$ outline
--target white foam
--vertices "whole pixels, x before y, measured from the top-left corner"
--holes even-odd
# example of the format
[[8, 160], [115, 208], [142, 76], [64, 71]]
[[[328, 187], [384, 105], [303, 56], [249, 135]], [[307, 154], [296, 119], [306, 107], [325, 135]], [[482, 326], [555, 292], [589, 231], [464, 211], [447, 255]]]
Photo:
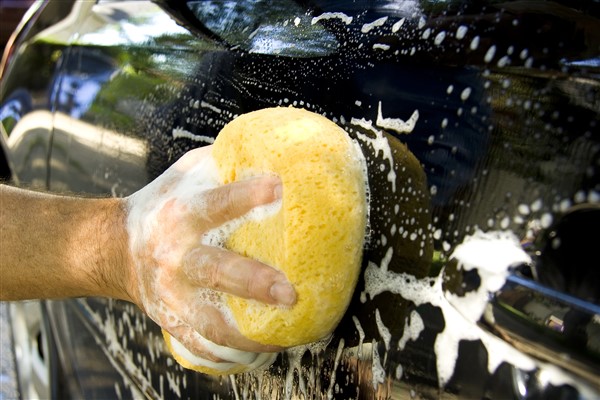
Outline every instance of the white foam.
[[357, 139], [370, 145], [375, 152], [376, 156], [382, 153], [383, 158], [388, 162], [390, 169], [387, 178], [392, 187], [392, 191], [396, 193], [396, 173], [394, 167], [394, 161], [389, 143], [382, 132], [372, 126], [372, 121], [361, 119], [351, 118], [351, 124], [359, 126], [374, 133], [375, 137], [371, 137], [361, 133], [357, 132]]
[[360, 359], [362, 356], [362, 351], [365, 334], [360, 322], [356, 316], [352, 316], [352, 319], [359, 335], [358, 356]]
[[424, 323], [421, 317], [418, 312], [413, 310], [410, 315], [405, 322], [405, 324], [402, 336], [399, 340], [397, 346], [398, 350], [403, 350], [408, 342], [417, 340], [421, 333], [424, 329]]
[[226, 371], [241, 364], [247, 366], [247, 370], [251, 370], [263, 366], [268, 363], [272, 363], [276, 357], [277, 353], [256, 353], [243, 351], [218, 345], [204, 338], [198, 334], [198, 339], [206, 349], [216, 356], [227, 362], [215, 362], [196, 355], [192, 353], [181, 343], [173, 337], [170, 337], [171, 345], [175, 353], [185, 359], [193, 365], [207, 367], [219, 371]]
[[252, 221], [259, 221], [274, 215], [281, 210], [282, 200], [279, 200], [272, 203], [254, 208], [244, 215], [238, 218], [231, 220], [217, 228], [208, 231], [201, 237], [201, 244], [218, 247], [223, 247], [228, 238], [245, 223]]
[[401, 18], [401, 19], [397, 21], [397, 22], [393, 24], [392, 28], [392, 32], [395, 33], [401, 28], [404, 23], [406, 18]]
[[[214, 188], [218, 185], [218, 172], [212, 157], [204, 157], [191, 167], [189, 171], [183, 175], [173, 167], [167, 170], [150, 184], [127, 198], [128, 215], [127, 222], [127, 230], [129, 235], [131, 251], [133, 255], [142, 254], [151, 240], [153, 235], [159, 234], [163, 235], [168, 234], [158, 227], [158, 215], [167, 202], [174, 201], [188, 205], [199, 200], [190, 198], [193, 193]], [[140, 291], [141, 299], [146, 308], [146, 312], [151, 316], [156, 316], [161, 311], [154, 308], [154, 299], [150, 299], [145, 286], [140, 284]], [[163, 257], [176, 256], [170, 252], [169, 240], [160, 240], [154, 252], [154, 256]], [[151, 270], [159, 273], [160, 269], [145, 264], [146, 260], [135, 265], [140, 276], [146, 276]], [[161, 193], [162, 188], [173, 184], [168, 195]]]
[[361, 32], [363, 33], [367, 33], [374, 29], [374, 28], [382, 26], [387, 22], [388, 18], [387, 16], [384, 16], [370, 23], [365, 23], [361, 28]]
[[201, 101], [200, 106], [203, 108], [210, 109], [210, 110], [220, 114], [222, 113], [222, 110], [219, 108], [205, 101]]
[[351, 17], [341, 12], [327, 12], [315, 17], [312, 18], [311, 23], [313, 25], [322, 20], [335, 19], [339, 19], [347, 25], [351, 23], [353, 19], [353, 17]]
[[286, 349], [285, 353], [286, 353], [288, 361], [288, 365], [285, 380], [285, 399], [291, 399], [293, 394], [292, 392], [294, 379], [294, 372], [298, 370], [299, 386], [303, 387], [305, 386], [301, 371], [302, 371], [301, 364], [301, 360], [307, 349], [304, 345], [292, 348]]
[[384, 342], [387, 351], [389, 351], [390, 347], [391, 338], [391, 334], [389, 330], [384, 324], [381, 318], [381, 316], [379, 310], [380, 309], [376, 309], [376, 314], [375, 312], [376, 320], [376, 324], [378, 328], [379, 333]]
[[375, 50], [381, 50], [386, 51], [390, 49], [391, 48], [390, 45], [380, 43], [376, 43], [371, 47]]
[[393, 130], [399, 133], [412, 133], [418, 120], [419, 116], [418, 110], [414, 110], [411, 116], [405, 121], [399, 118], [384, 118], [382, 114], [382, 104], [380, 101], [378, 107], [378, 112], [377, 116], [376, 125], [382, 128], [387, 129]]
[[[444, 315], [445, 329], [438, 334], [434, 346], [440, 388], [444, 386], [452, 376], [458, 355], [458, 345], [461, 340], [480, 340], [488, 351], [488, 369], [491, 374], [503, 362], [507, 362], [525, 371], [531, 371], [537, 367], [544, 371], [546, 366], [525, 355], [502, 340], [482, 329], [476, 323], [487, 303], [489, 292], [501, 287], [504, 282], [509, 267], [515, 263], [526, 262], [529, 258], [522, 250], [516, 237], [510, 232], [487, 232], [476, 231], [472, 236], [468, 237], [457, 247], [452, 256], [458, 261], [462, 269], [467, 270], [476, 269], [482, 278], [482, 289], [475, 294], [456, 301], [456, 296], [448, 293], [444, 294], [442, 287], [443, 273], [435, 278], [425, 278], [419, 279], [409, 274], [393, 272], [370, 261], [364, 273], [365, 283], [365, 291], [371, 299], [385, 291], [400, 295], [417, 306], [428, 303], [439, 308]], [[406, 323], [405, 332], [398, 347], [403, 347], [406, 343], [405, 335], [411, 334], [411, 338], [420, 333], [421, 327], [415, 318], [413, 327], [413, 314], [410, 325]], [[553, 383], [560, 383], [562, 379], [569, 379], [568, 375], [559, 370], [560, 379], [553, 374], [548, 374]], [[446, 296], [454, 300], [452, 305]]]
[[373, 388], [376, 392], [379, 385], [384, 383], [386, 374], [379, 355], [376, 344], [375, 339], [372, 342], [372, 380]]
[[[343, 352], [345, 343], [344, 339], [340, 339], [340, 342], [338, 343], [338, 347], [337, 349], [333, 367], [331, 371], [331, 375], [333, 378], [336, 374], [337, 369]], [[335, 379], [331, 379], [329, 387], [327, 391], [327, 397], [329, 400], [333, 399], [333, 390], [335, 383]]]
[[210, 144], [214, 143], [214, 138], [208, 136], [195, 134], [180, 127], [172, 128], [172, 138], [177, 139], [183, 138], [192, 140], [198, 142], [206, 143]]
[[360, 144], [355, 140], [351, 139], [348, 135], [346, 137], [350, 144], [351, 153], [350, 157], [354, 162], [356, 164], [361, 166], [362, 175], [364, 179], [365, 194], [366, 204], [366, 219], [367, 223], [365, 227], [365, 243], [369, 243], [371, 239], [371, 231], [369, 223], [370, 219], [371, 211], [371, 195], [369, 182], [368, 175], [368, 168], [366, 158], [362, 151]]

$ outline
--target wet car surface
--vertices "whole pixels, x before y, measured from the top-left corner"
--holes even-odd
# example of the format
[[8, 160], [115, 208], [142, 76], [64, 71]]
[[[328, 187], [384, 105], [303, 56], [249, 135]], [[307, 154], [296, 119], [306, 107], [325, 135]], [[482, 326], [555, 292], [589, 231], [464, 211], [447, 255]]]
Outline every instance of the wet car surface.
[[269, 106], [299, 106], [324, 115], [343, 127], [360, 145], [367, 158], [371, 201], [369, 242], [365, 252], [361, 277], [346, 315], [330, 339], [283, 352], [269, 370], [218, 379], [182, 369], [168, 354], [159, 328], [132, 304], [97, 298], [42, 302], [44, 335], [51, 349], [44, 357], [56, 397], [242, 398], [594, 398], [600, 396], [600, 277], [596, 266], [600, 204], [600, 136], [598, 129], [600, 106], [600, 6], [595, 2], [489, 1], [485, 2], [421, 1], [330, 2], [169, 1], [50, 2], [42, 5], [30, 25], [21, 33], [18, 50], [3, 70], [0, 111], [7, 165], [14, 183], [56, 191], [119, 196], [129, 195], [154, 178], [190, 149], [211, 143], [222, 127], [237, 115]]

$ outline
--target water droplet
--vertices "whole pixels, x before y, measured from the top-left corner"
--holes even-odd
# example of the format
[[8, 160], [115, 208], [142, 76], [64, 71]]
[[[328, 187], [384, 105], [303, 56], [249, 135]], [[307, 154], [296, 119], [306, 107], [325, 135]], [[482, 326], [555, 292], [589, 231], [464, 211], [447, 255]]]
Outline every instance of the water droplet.
[[496, 46], [494, 45], [492, 45], [487, 51], [484, 57], [484, 61], [487, 63], [491, 62], [495, 55], [496, 51]]
[[462, 101], [466, 101], [469, 97], [472, 91], [473, 90], [469, 87], [466, 87], [461, 93], [460, 97]]
[[518, 207], [518, 210], [521, 215], [527, 215], [530, 213], [530, 209], [528, 205], [524, 204], [520, 204]]
[[546, 213], [542, 215], [541, 220], [541, 225], [544, 229], [549, 227], [552, 223], [553, 222], [553, 218], [551, 214], [550, 213]]
[[531, 204], [530, 208], [532, 212], [536, 212], [540, 210], [542, 206], [542, 201], [541, 199], [537, 199]]
[[443, 42], [446, 36], [446, 32], [444, 31], [440, 31], [436, 36], [434, 40], [434, 44], [438, 46]]

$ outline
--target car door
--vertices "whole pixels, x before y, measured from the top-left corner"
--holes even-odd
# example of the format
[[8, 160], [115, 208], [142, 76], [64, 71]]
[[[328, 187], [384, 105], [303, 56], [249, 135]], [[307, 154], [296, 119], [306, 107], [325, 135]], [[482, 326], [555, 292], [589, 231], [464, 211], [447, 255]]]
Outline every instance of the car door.
[[[584, 229], [562, 230], [577, 208], [587, 212], [574, 226], [596, 219], [600, 189], [598, 175], [598, 6], [592, 2], [465, 2], [193, 1], [98, 2], [77, 16], [77, 30], [67, 38], [55, 82], [55, 107], [48, 184], [50, 189], [120, 196], [135, 192], [192, 148], [209, 144], [228, 121], [243, 113], [270, 106], [296, 106], [319, 113], [338, 123], [360, 144], [369, 162], [368, 175], [371, 194], [370, 235], [358, 287], [344, 319], [331, 337], [320, 343], [283, 352], [270, 370], [220, 379], [184, 370], [167, 353], [158, 327], [131, 304], [101, 298], [49, 303], [52, 315], [57, 332], [68, 332], [63, 347], [80, 335], [80, 351], [67, 353], [83, 386], [93, 385], [93, 375], [104, 376], [102, 390], [127, 397], [262, 398], [322, 397], [335, 398], [501, 398], [594, 397], [598, 392], [598, 297], [581, 282], [598, 282]], [[559, 246], [577, 231], [579, 247]]]

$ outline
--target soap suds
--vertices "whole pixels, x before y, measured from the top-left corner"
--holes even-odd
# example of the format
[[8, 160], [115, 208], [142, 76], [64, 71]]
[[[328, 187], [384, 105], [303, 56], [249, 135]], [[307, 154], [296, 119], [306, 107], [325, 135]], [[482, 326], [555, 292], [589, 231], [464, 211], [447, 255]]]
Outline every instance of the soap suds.
[[172, 128], [172, 135], [173, 139], [178, 139], [183, 138], [198, 142], [211, 144], [214, 143], [214, 138], [207, 136], [201, 135], [197, 135], [180, 127]]
[[363, 33], [367, 33], [376, 28], [376, 27], [380, 27], [384, 25], [389, 17], [385, 16], [378, 19], [370, 23], [368, 23], [364, 24], [361, 28], [361, 32]]
[[383, 132], [373, 127], [372, 121], [369, 120], [352, 118], [351, 120], [351, 124], [358, 126], [373, 133], [375, 136], [371, 136], [357, 132], [356, 131], [357, 139], [366, 144], [371, 146], [375, 152], [375, 156], [377, 156], [381, 153], [385, 161], [387, 161], [390, 169], [387, 176], [387, 180], [391, 184], [392, 192], [396, 193], [396, 174], [394, 166], [394, 161], [390, 145], [383, 133]]
[[405, 321], [404, 330], [402, 336], [399, 340], [397, 346], [398, 350], [403, 350], [408, 342], [409, 341], [416, 341], [425, 327], [423, 320], [417, 311], [413, 310], [410, 315]]
[[[521, 248], [518, 239], [510, 232], [488, 232], [476, 231], [473, 235], [466, 238], [462, 244], [458, 246], [452, 255], [465, 270], [476, 269], [482, 276], [482, 288], [476, 295], [457, 300], [455, 295], [445, 293], [442, 287], [443, 273], [435, 278], [418, 279], [411, 274], [390, 272], [386, 266], [369, 262], [364, 274], [365, 282], [365, 291], [371, 299], [385, 291], [400, 295], [417, 306], [428, 303], [441, 309], [444, 317], [445, 329], [437, 335], [434, 347], [437, 360], [436, 364], [440, 387], [444, 386], [452, 376], [457, 359], [459, 342], [463, 340], [480, 340], [488, 351], [488, 371], [492, 374], [502, 362], [507, 362], [522, 370], [529, 371], [539, 368], [543, 372], [547, 367], [519, 351], [495, 336], [481, 329], [476, 323], [484, 309], [489, 292], [501, 287], [505, 280], [510, 267], [516, 263], [526, 262], [529, 258]], [[416, 318], [412, 328], [414, 313], [405, 327], [405, 333], [398, 347], [403, 347], [406, 343], [405, 335], [421, 330]], [[560, 373], [562, 379], [569, 379], [565, 373]], [[559, 383], [560, 379], [554, 377], [552, 383]], [[448, 298], [452, 299], [453, 303], [449, 302]]]
[[358, 356], [360, 359], [362, 356], [362, 351], [365, 334], [363, 329], [358, 318], [355, 316], [353, 316], [352, 319], [359, 335]]
[[[336, 372], [337, 371], [344, 347], [345, 342], [344, 339], [340, 339], [336, 353], [334, 361], [334, 364], [331, 372], [331, 376], [335, 376]], [[327, 398], [330, 400], [334, 398], [333, 394], [333, 390], [335, 383], [335, 379], [331, 379], [329, 387], [327, 391]]]
[[399, 133], [411, 133], [414, 129], [419, 117], [419, 113], [416, 109], [409, 118], [409, 119], [405, 121], [399, 118], [384, 118], [382, 114], [382, 105], [380, 101], [378, 107], [378, 112], [377, 116], [376, 125], [384, 129], [394, 130]]
[[276, 214], [280, 211], [282, 204], [282, 200], [278, 200], [278, 201], [262, 206], [255, 207], [243, 216], [229, 221], [219, 227], [206, 232], [201, 239], [202, 244], [217, 247], [223, 247], [229, 237], [244, 224], [251, 221], [260, 221]]
[[[106, 320], [89, 305], [85, 299], [81, 299], [79, 303], [91, 318], [98, 329], [100, 333], [104, 335], [102, 339], [94, 335], [95, 340], [117, 372], [121, 375], [122, 379], [126, 386], [131, 392], [131, 396], [135, 398], [143, 398], [142, 392], [155, 398], [159, 396], [151, 382], [146, 376], [145, 372], [134, 359], [132, 351], [123, 346], [115, 329], [115, 318], [113, 314], [108, 314]], [[89, 332], [95, 332], [94, 330]]]
[[395, 23], [394, 23], [392, 27], [392, 31], [393, 33], [397, 33], [400, 29], [404, 23], [405, 22], [405, 18], [402, 18]]
[[379, 309], [376, 309], [376, 313], [375, 314], [376, 318], [376, 322], [379, 333], [384, 342], [386, 349], [386, 351], [389, 351], [390, 347], [391, 338], [391, 334], [388, 328], [384, 325], [380, 314]]
[[[145, 254], [144, 251], [151, 251], [153, 261], [165, 265], [179, 265], [180, 250], [175, 249], [180, 243], [180, 239], [165, 238], [170, 233], [158, 227], [161, 213], [165, 207], [171, 207], [170, 212], [176, 215], [178, 206], [184, 209], [194, 208], [200, 211], [207, 208], [206, 202], [201, 194], [220, 185], [220, 179], [214, 159], [210, 153], [192, 161], [183, 159], [165, 172], [152, 183], [128, 198], [129, 209], [127, 226], [132, 254]], [[174, 299], [175, 294], [164, 289], [165, 282], [169, 282], [168, 269], [154, 268], [139, 261], [136, 265], [138, 275], [147, 277], [146, 283], [139, 286], [140, 298], [148, 315], [167, 330], [184, 325], [182, 318], [195, 312], [189, 307], [184, 307], [175, 313], [166, 305], [179, 303]], [[192, 365], [207, 367], [219, 371], [226, 371], [235, 366], [243, 365], [254, 368], [274, 360], [271, 354], [260, 354], [241, 351], [217, 345], [191, 329], [182, 339], [186, 342], [194, 342], [226, 362], [214, 363], [190, 352], [180, 341], [170, 336], [170, 342], [175, 354], [188, 361]], [[225, 241], [234, 230], [247, 220], [258, 220], [271, 215], [281, 208], [281, 200], [267, 205], [254, 208], [245, 215], [207, 232], [201, 237], [188, 239], [209, 245], [222, 247]], [[198, 287], [194, 301], [195, 306], [206, 304], [218, 309], [224, 320], [232, 327], [236, 327], [236, 323], [222, 293]], [[158, 231], [163, 236], [160, 241], [153, 241], [153, 237]], [[155, 243], [153, 251], [145, 247], [147, 243]]]
[[390, 49], [390, 45], [378, 43], [376, 43], [372, 46], [374, 50], [381, 50], [386, 51]]
[[312, 18], [311, 23], [313, 25], [322, 20], [335, 19], [339, 19], [347, 25], [351, 23], [353, 19], [353, 17], [351, 17], [341, 12], [327, 12], [315, 17]]
[[490, 294], [494, 293], [502, 288], [509, 273], [509, 267], [518, 264], [527, 263], [531, 261], [529, 256], [521, 249], [518, 241], [509, 235], [495, 237], [491, 239], [478, 232], [473, 236], [469, 237], [453, 251], [452, 258], [457, 259], [459, 270], [469, 271], [476, 270], [481, 280], [479, 288], [469, 292], [463, 296], [458, 296], [448, 292], [446, 296], [452, 305], [464, 315], [469, 321], [476, 323], [482, 315]]
[[200, 104], [201, 107], [204, 108], [208, 109], [219, 114], [223, 113], [221, 112], [223, 111], [219, 108], [205, 101], [201, 101]]
[[383, 364], [382, 364], [375, 340], [372, 340], [372, 382], [373, 388], [376, 392], [379, 385], [384, 383], [386, 374]]

